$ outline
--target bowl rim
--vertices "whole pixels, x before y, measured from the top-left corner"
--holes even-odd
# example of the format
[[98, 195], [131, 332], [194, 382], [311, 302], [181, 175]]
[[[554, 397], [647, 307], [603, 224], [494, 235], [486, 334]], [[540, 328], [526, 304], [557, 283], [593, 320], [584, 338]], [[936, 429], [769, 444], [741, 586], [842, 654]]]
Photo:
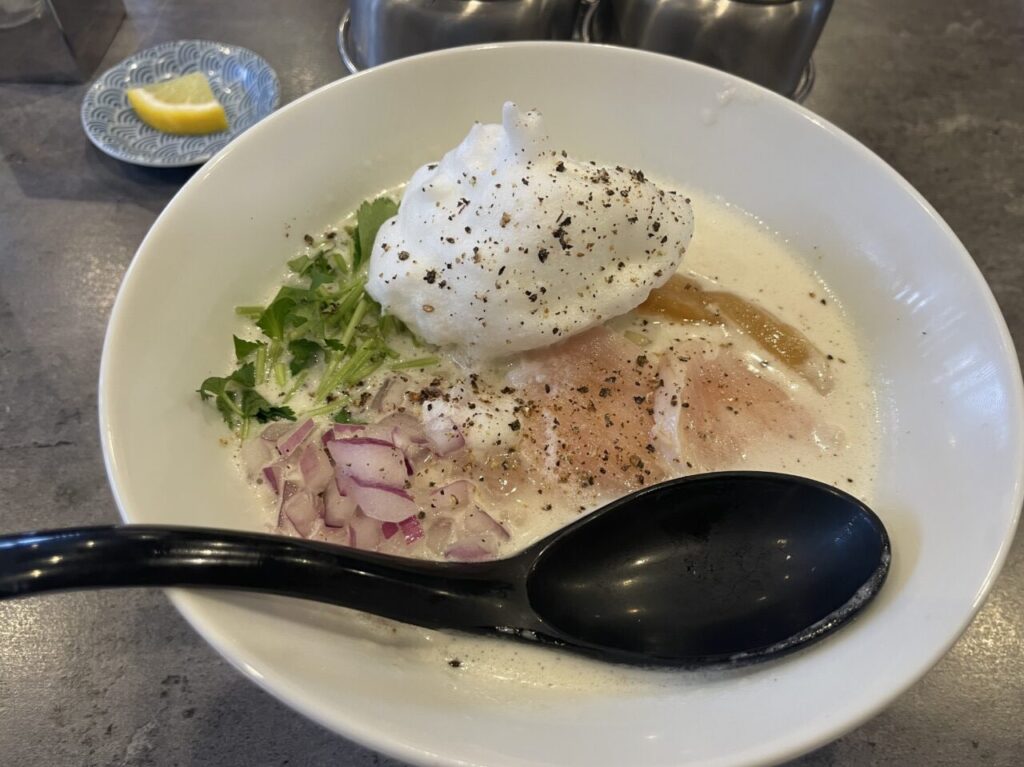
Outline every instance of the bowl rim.
[[[429, 52], [383, 64], [327, 83], [274, 111], [270, 120], [357, 78], [375, 77], [377, 72], [414, 66], [426, 60], [483, 55], [496, 50], [592, 51], [636, 62], [652, 61], [671, 62], [675, 66], [700, 70], [719, 78], [727, 87], [746, 92], [812, 123], [891, 179], [924, 212], [958, 251], [964, 269], [984, 302], [997, 331], [1001, 353], [1014, 382], [1007, 407], [1016, 416], [1011, 427], [1017, 473], [1011, 488], [1014, 502], [1002, 540], [965, 616], [952, 634], [931, 653], [924, 655], [887, 693], [812, 732], [788, 734], [737, 756], [727, 764], [774, 764], [801, 756], [846, 734], [881, 712], [925, 675], [952, 648], [973, 621], [1005, 563], [1019, 523], [1024, 502], [1024, 381], [1019, 358], [1003, 314], [979, 267], [948, 224], [929, 203], [902, 175], [860, 141], [805, 107], [759, 85], [711, 67], [659, 53], [617, 46], [559, 41], [520, 41], [471, 45]], [[219, 627], [207, 621], [194, 592], [184, 589], [167, 589], [170, 600], [194, 630], [230, 664], [266, 692], [327, 729], [382, 754], [416, 764], [447, 764], [465, 767], [474, 763], [437, 753], [399, 740], [393, 733], [344, 716], [330, 718], [307, 701], [300, 688], [283, 675], [250, 667], [232, 646], [232, 639]], [[99, 427], [104, 463], [110, 487], [122, 521], [131, 523], [124, 499], [118, 489], [118, 468], [114, 460], [109, 419], [113, 403], [110, 383], [120, 326], [125, 323], [123, 294], [130, 289], [140, 258], [157, 231], [163, 227], [182, 197], [227, 155], [251, 137], [247, 130], [209, 160], [205, 170], [189, 179], [163, 209], [143, 239], [125, 273], [112, 308], [102, 349], [98, 386]]]

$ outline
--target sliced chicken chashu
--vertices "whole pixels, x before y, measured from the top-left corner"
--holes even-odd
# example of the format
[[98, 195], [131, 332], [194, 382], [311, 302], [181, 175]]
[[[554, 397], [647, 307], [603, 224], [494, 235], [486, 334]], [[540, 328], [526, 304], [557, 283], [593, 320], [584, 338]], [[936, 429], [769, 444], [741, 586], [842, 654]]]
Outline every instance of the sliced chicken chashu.
[[758, 468], [757, 459], [789, 446], [824, 445], [822, 434], [828, 430], [821, 428], [811, 410], [793, 397], [781, 380], [769, 378], [765, 371], [733, 348], [724, 346], [712, 354], [697, 354], [691, 357], [666, 354], [659, 367], [660, 384], [654, 396], [655, 424], [652, 434], [658, 455], [673, 475], [741, 468]]
[[654, 425], [653, 397], [658, 385], [657, 361], [620, 336], [600, 327], [527, 357], [511, 375], [521, 383], [531, 406], [521, 413], [521, 436], [518, 451], [523, 460], [558, 483], [606, 495], [619, 495], [666, 478], [664, 468], [657, 458], [651, 436]]

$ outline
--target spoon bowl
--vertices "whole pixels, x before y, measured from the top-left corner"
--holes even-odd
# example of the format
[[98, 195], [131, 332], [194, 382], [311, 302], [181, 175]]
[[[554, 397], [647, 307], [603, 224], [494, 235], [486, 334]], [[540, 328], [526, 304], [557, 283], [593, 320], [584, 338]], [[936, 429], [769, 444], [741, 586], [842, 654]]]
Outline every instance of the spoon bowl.
[[890, 543], [880, 519], [862, 502], [826, 484], [781, 474], [732, 472], [681, 478], [635, 492], [590, 514], [508, 558], [478, 563], [433, 562], [384, 555], [280, 536], [201, 528], [146, 526], [80, 528], [0, 537], [0, 599], [61, 590], [130, 586], [228, 588], [277, 594], [336, 604], [427, 627], [504, 635], [563, 647], [607, 660], [646, 665], [690, 666], [770, 657], [820, 638], [849, 620], [880, 590], [889, 569]]
[[701, 475], [656, 485], [628, 496], [546, 540], [526, 583], [531, 605], [550, 627], [582, 644], [606, 651], [614, 647], [624, 658], [669, 663], [700, 664], [778, 655], [824, 635], [854, 615], [879, 591], [888, 571], [891, 547], [883, 524], [871, 510], [850, 495], [814, 481], [780, 474], [737, 472]]

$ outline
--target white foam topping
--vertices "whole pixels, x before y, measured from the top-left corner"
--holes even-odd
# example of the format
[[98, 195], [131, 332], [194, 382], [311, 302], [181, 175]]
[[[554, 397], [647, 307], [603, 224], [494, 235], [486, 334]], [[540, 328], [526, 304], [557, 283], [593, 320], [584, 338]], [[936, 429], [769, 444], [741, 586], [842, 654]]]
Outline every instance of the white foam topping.
[[461, 144], [437, 163], [420, 167], [406, 186], [399, 213], [380, 228], [372, 253], [366, 291], [428, 343], [457, 348], [473, 359], [489, 359], [554, 343], [633, 309], [675, 272], [692, 237], [693, 219], [689, 201], [679, 192], [659, 188], [638, 170], [577, 161], [550, 146], [539, 112], [521, 112], [513, 103], [504, 104], [502, 125], [475, 124]]

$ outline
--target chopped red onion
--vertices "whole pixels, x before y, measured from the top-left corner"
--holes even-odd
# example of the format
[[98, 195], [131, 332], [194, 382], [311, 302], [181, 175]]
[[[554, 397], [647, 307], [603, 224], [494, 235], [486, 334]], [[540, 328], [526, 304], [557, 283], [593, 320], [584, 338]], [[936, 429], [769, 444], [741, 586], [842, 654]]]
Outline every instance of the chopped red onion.
[[349, 523], [349, 545], [355, 548], [367, 550], [375, 550], [379, 544], [382, 536], [380, 523], [361, 514], [356, 514]]
[[437, 455], [445, 457], [465, 447], [465, 440], [458, 427], [448, 416], [437, 416], [424, 424], [424, 433], [431, 448]]
[[306, 439], [315, 429], [315, 425], [312, 419], [308, 419], [286, 436], [279, 439], [276, 444], [277, 448], [281, 455], [288, 456], [292, 454]]
[[325, 524], [318, 532], [326, 542], [336, 545], [345, 546], [350, 546], [351, 533], [347, 526], [341, 527], [333, 527]]
[[275, 443], [281, 438], [287, 434], [293, 429], [293, 425], [287, 422], [278, 421], [270, 424], [260, 433], [260, 438], [271, 443]]
[[356, 513], [357, 503], [351, 498], [341, 493], [336, 482], [330, 482], [324, 492], [325, 512], [325, 524], [334, 527], [344, 527]]
[[377, 485], [363, 485], [352, 480], [345, 488], [346, 494], [357, 503], [361, 511], [367, 516], [383, 522], [399, 522], [417, 513], [418, 509], [411, 495], [401, 488]]
[[398, 524], [393, 522], [383, 522], [381, 525], [381, 529], [384, 539], [389, 539], [395, 535], [400, 529]]
[[431, 509], [444, 510], [468, 506], [474, 491], [474, 484], [469, 480], [461, 478], [431, 492], [430, 500]]
[[262, 469], [263, 476], [275, 494], [280, 492], [280, 490], [283, 474], [283, 467], [278, 464], [266, 466]]
[[466, 528], [470, 533], [479, 534], [493, 533], [501, 540], [507, 540], [510, 536], [507, 530], [498, 522], [486, 512], [478, 507], [475, 507], [465, 515], [465, 522]]
[[392, 434], [393, 426], [382, 423], [376, 424], [335, 424], [323, 437], [324, 444], [336, 440], [356, 437], [361, 438], [371, 438], [381, 440], [393, 444]]
[[398, 526], [401, 530], [405, 538], [407, 545], [412, 543], [424, 536], [424, 532], [420, 523], [416, 516], [411, 516], [398, 523]]
[[282, 515], [279, 521], [276, 532], [282, 535], [292, 537], [302, 537], [291, 522], [286, 516]]
[[403, 453], [392, 444], [375, 438], [358, 437], [331, 441], [326, 447], [334, 461], [336, 471], [352, 478], [362, 485], [383, 485], [395, 487], [402, 487], [411, 472]]
[[442, 517], [434, 520], [429, 526], [426, 535], [426, 544], [429, 550], [434, 554], [440, 556], [447, 549], [453, 526], [451, 520]]
[[319, 445], [314, 442], [310, 442], [302, 450], [299, 460], [299, 468], [307, 489], [316, 495], [323, 492], [334, 479], [334, 470], [328, 458]]
[[363, 424], [333, 424], [331, 428], [326, 431], [322, 437], [322, 441], [324, 445], [333, 440], [362, 435], [367, 427]]
[[400, 449], [405, 450], [413, 445], [426, 445], [427, 441], [423, 426], [416, 418], [404, 413], [396, 413], [390, 415], [378, 422], [377, 426], [391, 428], [391, 441]]
[[323, 502], [321, 498], [307, 491], [300, 491], [291, 496], [282, 506], [283, 513], [301, 535], [306, 537], [310, 535], [323, 510], [322, 506]]
[[446, 558], [458, 561], [478, 561], [492, 558], [493, 554], [479, 544], [470, 542], [458, 542], [443, 553]]
[[284, 512], [284, 505], [299, 491], [298, 484], [289, 480], [285, 480], [280, 486], [280, 492], [278, 500], [278, 525], [281, 526], [288, 520]]

